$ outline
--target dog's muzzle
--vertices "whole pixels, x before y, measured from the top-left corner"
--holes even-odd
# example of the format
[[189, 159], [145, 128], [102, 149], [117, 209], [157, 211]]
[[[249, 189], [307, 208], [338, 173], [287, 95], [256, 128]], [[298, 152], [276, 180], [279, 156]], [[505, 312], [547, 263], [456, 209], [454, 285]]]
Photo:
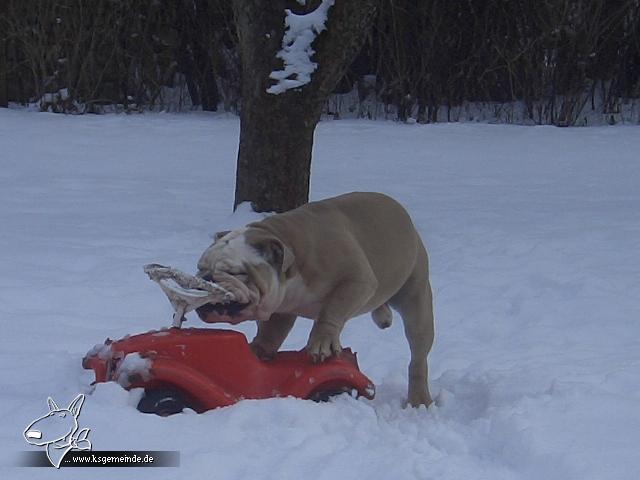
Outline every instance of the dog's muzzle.
[[205, 318], [210, 314], [216, 314], [222, 316], [227, 316], [232, 317], [239, 316], [241, 312], [249, 306], [249, 303], [230, 302], [225, 304], [213, 304], [209, 303], [197, 308], [196, 311], [200, 318], [206, 321]]

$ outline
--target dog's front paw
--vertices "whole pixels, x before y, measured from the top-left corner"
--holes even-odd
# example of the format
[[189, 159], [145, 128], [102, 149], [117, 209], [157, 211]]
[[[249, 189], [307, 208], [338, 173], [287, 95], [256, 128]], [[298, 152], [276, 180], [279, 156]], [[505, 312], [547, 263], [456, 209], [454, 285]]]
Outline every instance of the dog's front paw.
[[315, 328], [319, 325], [317, 323], [312, 330], [311, 334], [306, 347], [308, 353], [314, 362], [322, 362], [334, 355], [339, 355], [342, 350], [342, 348], [340, 344], [339, 335], [333, 332], [323, 331], [326, 329], [320, 328]]

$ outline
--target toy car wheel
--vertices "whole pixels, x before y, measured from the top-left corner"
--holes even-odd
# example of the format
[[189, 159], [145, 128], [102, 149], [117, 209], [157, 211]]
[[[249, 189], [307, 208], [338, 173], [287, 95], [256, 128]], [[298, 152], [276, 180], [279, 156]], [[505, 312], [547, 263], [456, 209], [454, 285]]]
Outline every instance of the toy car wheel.
[[339, 395], [347, 394], [351, 395], [355, 390], [351, 387], [346, 386], [342, 387], [337, 387], [325, 389], [324, 388], [320, 388], [316, 390], [309, 395], [308, 399], [317, 402], [328, 402], [330, 399]]
[[167, 416], [179, 413], [183, 411], [188, 406], [181, 392], [171, 389], [151, 389], [146, 391], [136, 407], [141, 412], [155, 414], [161, 416]]

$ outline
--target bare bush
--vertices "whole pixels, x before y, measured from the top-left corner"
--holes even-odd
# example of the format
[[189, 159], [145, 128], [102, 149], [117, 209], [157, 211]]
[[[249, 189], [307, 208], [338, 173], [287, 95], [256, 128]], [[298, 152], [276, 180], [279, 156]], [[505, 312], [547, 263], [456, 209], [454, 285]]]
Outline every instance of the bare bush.
[[[371, 118], [382, 116], [425, 122], [455, 120], [470, 104], [487, 105], [504, 121], [521, 116], [508, 113], [510, 106], [523, 106], [525, 122], [561, 125], [586, 124], [589, 112], [597, 112], [614, 124], [627, 103], [640, 98], [640, 0], [391, 0], [381, 0], [374, 26], [360, 54], [337, 87], [326, 111], [338, 116], [347, 113]], [[236, 33], [230, 1], [216, 0], [6, 0], [0, 4], [0, 102], [40, 103], [43, 110], [93, 112], [107, 109], [129, 111], [164, 108], [215, 110], [221, 104], [228, 110], [237, 110], [240, 100], [240, 72]], [[342, 100], [352, 92], [356, 103]]]

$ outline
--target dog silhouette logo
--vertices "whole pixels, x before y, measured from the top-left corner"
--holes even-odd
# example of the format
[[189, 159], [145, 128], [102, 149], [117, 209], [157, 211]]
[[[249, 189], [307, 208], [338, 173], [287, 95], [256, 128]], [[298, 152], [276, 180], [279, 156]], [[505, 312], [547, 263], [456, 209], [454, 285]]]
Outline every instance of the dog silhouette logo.
[[49, 412], [28, 425], [23, 434], [26, 441], [32, 445], [45, 447], [47, 457], [54, 467], [59, 468], [64, 456], [71, 450], [91, 450], [91, 442], [87, 439], [90, 429], [86, 428], [78, 430], [79, 425], [77, 420], [85, 399], [84, 394], [79, 394], [70, 404], [67, 408], [59, 408], [50, 396], [47, 400]]

